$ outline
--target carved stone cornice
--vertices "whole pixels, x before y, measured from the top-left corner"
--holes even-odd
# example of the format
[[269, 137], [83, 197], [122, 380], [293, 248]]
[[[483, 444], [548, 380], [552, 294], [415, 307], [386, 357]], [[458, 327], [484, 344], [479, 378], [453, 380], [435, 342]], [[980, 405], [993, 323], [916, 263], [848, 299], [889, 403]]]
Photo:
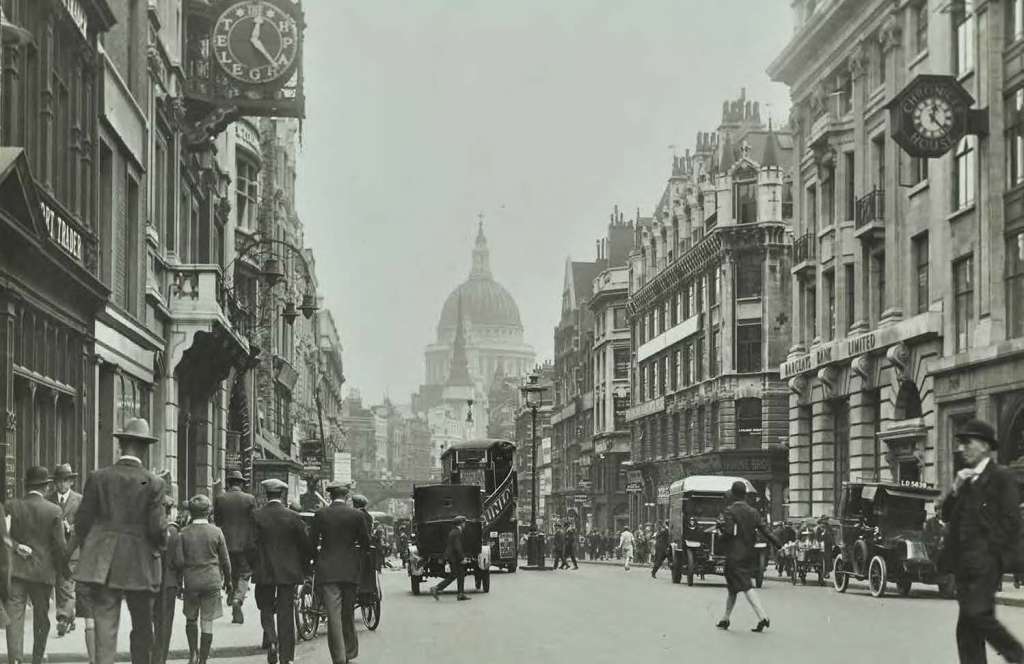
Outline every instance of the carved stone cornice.
[[886, 352], [886, 357], [893, 369], [897, 381], [901, 382], [913, 380], [910, 367], [911, 359], [910, 351], [904, 343], [900, 342], [888, 348]]
[[822, 387], [826, 398], [831, 398], [834, 394], [837, 375], [836, 369], [829, 364], [820, 368], [817, 373], [817, 380]]
[[852, 78], [855, 80], [861, 77], [865, 71], [865, 66], [866, 54], [863, 41], [861, 41], [853, 49], [847, 59], [847, 68]]
[[855, 356], [851, 362], [851, 371], [861, 378], [863, 386], [869, 386], [871, 383], [871, 378], [873, 371], [873, 362], [867, 354]]
[[902, 27], [899, 19], [896, 13], [890, 13], [883, 24], [879, 31], [878, 38], [884, 53], [900, 46], [902, 42]]

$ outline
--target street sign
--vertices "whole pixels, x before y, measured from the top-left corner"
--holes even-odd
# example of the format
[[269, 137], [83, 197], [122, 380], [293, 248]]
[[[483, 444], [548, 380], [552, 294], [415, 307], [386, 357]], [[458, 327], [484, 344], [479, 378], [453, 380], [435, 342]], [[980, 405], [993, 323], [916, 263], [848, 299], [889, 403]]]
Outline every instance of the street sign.
[[636, 482], [631, 482], [627, 484], [626, 491], [629, 493], [638, 493], [642, 492], [643, 487], [642, 483]]

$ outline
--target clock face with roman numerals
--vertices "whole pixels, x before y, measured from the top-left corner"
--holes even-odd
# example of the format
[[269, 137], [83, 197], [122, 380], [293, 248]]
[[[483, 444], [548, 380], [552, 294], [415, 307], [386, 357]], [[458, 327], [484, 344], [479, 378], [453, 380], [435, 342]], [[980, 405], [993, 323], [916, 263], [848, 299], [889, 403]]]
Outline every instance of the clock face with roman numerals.
[[229, 5], [217, 19], [211, 39], [214, 56], [227, 75], [239, 82], [254, 85], [271, 83], [289, 74], [296, 63], [299, 53], [300, 30], [296, 21], [291, 15], [274, 4], [265, 0], [246, 0]]

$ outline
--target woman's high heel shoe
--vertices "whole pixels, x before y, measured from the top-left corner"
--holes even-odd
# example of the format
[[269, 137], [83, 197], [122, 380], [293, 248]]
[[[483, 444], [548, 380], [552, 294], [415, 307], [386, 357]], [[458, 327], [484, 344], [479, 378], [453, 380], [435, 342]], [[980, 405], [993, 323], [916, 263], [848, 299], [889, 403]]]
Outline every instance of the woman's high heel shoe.
[[716, 625], [716, 627], [723, 630], [727, 630], [730, 626], [730, 621], [724, 619], [719, 621]]
[[766, 618], [759, 621], [756, 627], [752, 628], [751, 632], [756, 632], [760, 633], [766, 628], [770, 627], [770, 620]]

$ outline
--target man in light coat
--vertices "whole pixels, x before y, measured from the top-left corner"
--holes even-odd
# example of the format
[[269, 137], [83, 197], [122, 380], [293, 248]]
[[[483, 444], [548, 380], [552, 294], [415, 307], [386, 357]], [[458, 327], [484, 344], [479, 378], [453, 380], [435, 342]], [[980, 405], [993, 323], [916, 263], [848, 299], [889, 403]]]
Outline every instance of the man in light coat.
[[634, 551], [635, 539], [633, 534], [627, 526], [623, 530], [620, 536], [618, 547], [619, 547], [625, 560], [624, 565], [624, 570], [629, 572]]
[[75, 526], [76, 540], [82, 543], [80, 557], [75, 579], [87, 585], [95, 624], [96, 664], [114, 664], [122, 602], [127, 604], [132, 624], [130, 647], [132, 664], [150, 664], [154, 645], [153, 622], [153, 600], [162, 583], [162, 553], [167, 535], [166, 513], [163, 506], [164, 482], [143, 466], [142, 461], [150, 445], [156, 441], [145, 419], [133, 418], [126, 422], [123, 430], [115, 434], [120, 444], [121, 456], [115, 464], [91, 473], [86, 482]]

